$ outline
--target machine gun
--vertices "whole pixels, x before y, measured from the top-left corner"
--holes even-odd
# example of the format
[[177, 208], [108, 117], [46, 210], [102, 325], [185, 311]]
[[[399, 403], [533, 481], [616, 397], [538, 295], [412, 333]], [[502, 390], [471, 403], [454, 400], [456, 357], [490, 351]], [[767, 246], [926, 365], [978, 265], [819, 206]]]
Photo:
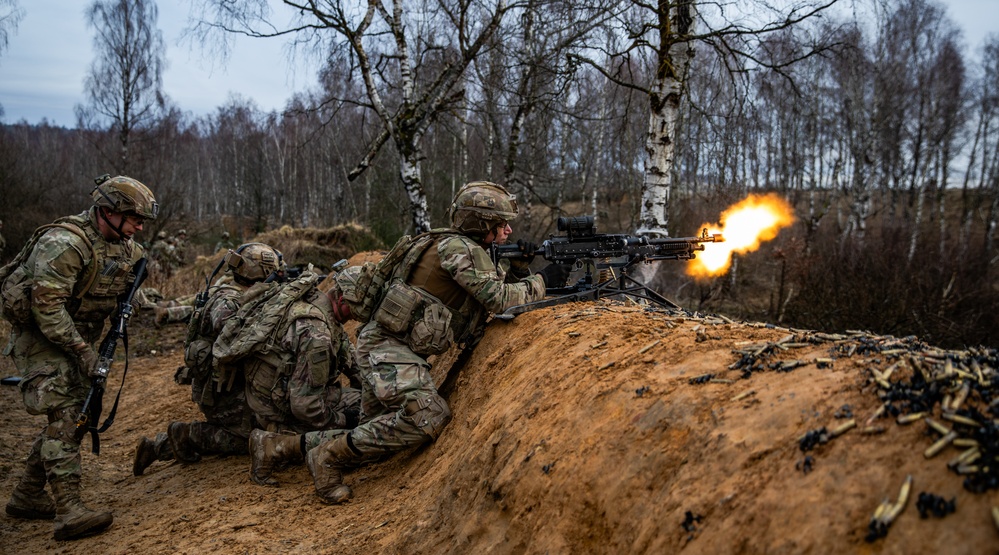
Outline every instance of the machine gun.
[[[696, 257], [696, 252], [705, 250], [704, 243], [724, 242], [722, 234], [708, 234], [706, 227], [699, 236], [682, 238], [653, 238], [620, 234], [597, 234], [593, 216], [578, 217], [560, 217], [557, 222], [558, 231], [564, 232], [563, 236], [552, 236], [541, 244], [534, 253], [525, 252], [519, 244], [491, 245], [491, 253], [494, 263], [502, 259], [531, 259], [538, 254], [553, 263], [573, 265], [577, 269], [583, 269], [585, 273], [576, 283], [565, 287], [551, 287], [546, 290], [548, 298], [512, 307], [495, 317], [509, 320], [518, 314], [539, 308], [572, 302], [594, 300], [615, 295], [626, 295], [645, 299], [667, 308], [678, 309], [679, 306], [631, 277], [628, 272], [638, 263], [659, 260], [689, 260]], [[601, 279], [600, 275], [610, 273], [609, 277]]]
[[[128, 366], [127, 328], [128, 322], [134, 311], [133, 304], [134, 296], [147, 276], [146, 266], [147, 258], [141, 258], [134, 268], [134, 279], [128, 293], [119, 298], [117, 313], [113, 319], [111, 327], [103, 339], [98, 350], [98, 361], [94, 377], [91, 378], [91, 385], [76, 423], [77, 428], [84, 428], [92, 434], [92, 453], [99, 454], [100, 445], [99, 434], [107, 430], [113, 423]], [[103, 405], [103, 398], [106, 382], [119, 340], [124, 344], [126, 356], [125, 367], [122, 378], [122, 383], [112, 409], [104, 423], [98, 428]]]

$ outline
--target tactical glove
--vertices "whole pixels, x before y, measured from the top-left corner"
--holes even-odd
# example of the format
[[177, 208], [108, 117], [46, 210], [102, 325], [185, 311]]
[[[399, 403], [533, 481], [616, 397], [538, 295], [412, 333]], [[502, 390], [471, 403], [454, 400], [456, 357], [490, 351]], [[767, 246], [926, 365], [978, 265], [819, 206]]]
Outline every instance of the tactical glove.
[[516, 244], [523, 255], [522, 257], [508, 259], [510, 264], [509, 273], [514, 277], [519, 280], [525, 279], [531, 275], [530, 264], [534, 260], [537, 249], [537, 245], [533, 242], [522, 240], [518, 240]]
[[521, 239], [521, 240], [516, 241], [520, 251], [524, 253], [524, 257], [519, 260], [525, 260], [528, 265], [534, 260], [536, 251], [538, 250], [537, 244], [533, 242]]
[[98, 358], [96, 351], [90, 345], [84, 345], [83, 347], [75, 350], [74, 353], [80, 371], [91, 377], [95, 377]]
[[550, 288], [563, 287], [568, 279], [571, 268], [571, 266], [567, 264], [552, 263], [541, 270], [538, 274], [542, 276], [545, 282], [546, 288]]

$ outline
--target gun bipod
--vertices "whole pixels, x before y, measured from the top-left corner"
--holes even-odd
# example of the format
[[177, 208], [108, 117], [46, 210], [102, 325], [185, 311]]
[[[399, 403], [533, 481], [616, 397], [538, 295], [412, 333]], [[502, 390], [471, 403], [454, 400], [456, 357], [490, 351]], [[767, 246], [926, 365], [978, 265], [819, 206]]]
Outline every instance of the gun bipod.
[[569, 287], [547, 289], [555, 296], [528, 303], [511, 307], [501, 313], [495, 314], [494, 318], [502, 320], [511, 320], [517, 315], [533, 310], [568, 303], [589, 301], [621, 295], [641, 298], [669, 309], [679, 310], [680, 306], [633, 278], [624, 271], [618, 277], [609, 279], [594, 285], [575, 286]]

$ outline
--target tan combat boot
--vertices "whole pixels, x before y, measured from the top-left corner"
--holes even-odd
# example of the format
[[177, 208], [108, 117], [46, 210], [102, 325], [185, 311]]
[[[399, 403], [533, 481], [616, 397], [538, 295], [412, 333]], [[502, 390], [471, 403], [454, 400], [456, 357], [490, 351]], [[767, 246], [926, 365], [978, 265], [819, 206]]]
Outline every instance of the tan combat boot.
[[169, 315], [167, 309], [159, 306], [153, 308], [154, 316], [154, 323], [155, 327], [159, 328], [167, 323], [167, 319]]
[[51, 483], [56, 500], [56, 520], [54, 530], [54, 540], [70, 540], [100, 533], [113, 523], [112, 513], [100, 511], [93, 511], [86, 507], [80, 499], [79, 490], [79, 482], [74, 480], [59, 480]]
[[158, 460], [170, 460], [174, 458], [172, 449], [169, 443], [167, 434], [160, 432], [153, 441], [143, 436], [138, 444], [133, 462], [133, 475], [138, 476], [143, 474], [145, 469]]
[[360, 454], [352, 449], [345, 434], [311, 449], [306, 457], [309, 470], [313, 477], [316, 492], [322, 501], [328, 504], [341, 504], [354, 496], [351, 488], [343, 483], [343, 471], [361, 459]]
[[267, 432], [263, 430], [256, 429], [251, 432], [249, 439], [249, 450], [252, 458], [250, 476], [252, 481], [260, 485], [277, 486], [278, 482], [270, 476], [278, 466], [289, 463], [299, 463], [303, 461], [302, 445], [302, 436]]
[[6, 513], [11, 516], [26, 519], [50, 520], [55, 518], [55, 505], [51, 498], [45, 490], [46, 475], [40, 456], [41, 439], [37, 439], [26, 462], [25, 471], [6, 506]]
[[197, 449], [197, 445], [191, 438], [192, 428], [191, 423], [173, 422], [168, 427], [167, 435], [170, 447], [175, 458], [183, 463], [196, 463], [200, 461], [201, 456]]

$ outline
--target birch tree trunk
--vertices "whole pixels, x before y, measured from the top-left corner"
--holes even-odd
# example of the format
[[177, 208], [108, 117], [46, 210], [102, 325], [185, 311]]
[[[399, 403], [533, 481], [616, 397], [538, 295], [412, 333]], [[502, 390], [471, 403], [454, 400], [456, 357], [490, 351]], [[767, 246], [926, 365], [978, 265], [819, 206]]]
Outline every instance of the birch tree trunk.
[[692, 34], [695, 16], [695, 6], [693, 0], [681, 0], [674, 3], [660, 3], [658, 11], [660, 47], [657, 51], [658, 61], [656, 73], [650, 89], [650, 115], [645, 144], [646, 156], [644, 167], [638, 234], [668, 236], [668, 213], [672, 179], [677, 128], [688, 69], [693, 56], [693, 46], [683, 38]]

